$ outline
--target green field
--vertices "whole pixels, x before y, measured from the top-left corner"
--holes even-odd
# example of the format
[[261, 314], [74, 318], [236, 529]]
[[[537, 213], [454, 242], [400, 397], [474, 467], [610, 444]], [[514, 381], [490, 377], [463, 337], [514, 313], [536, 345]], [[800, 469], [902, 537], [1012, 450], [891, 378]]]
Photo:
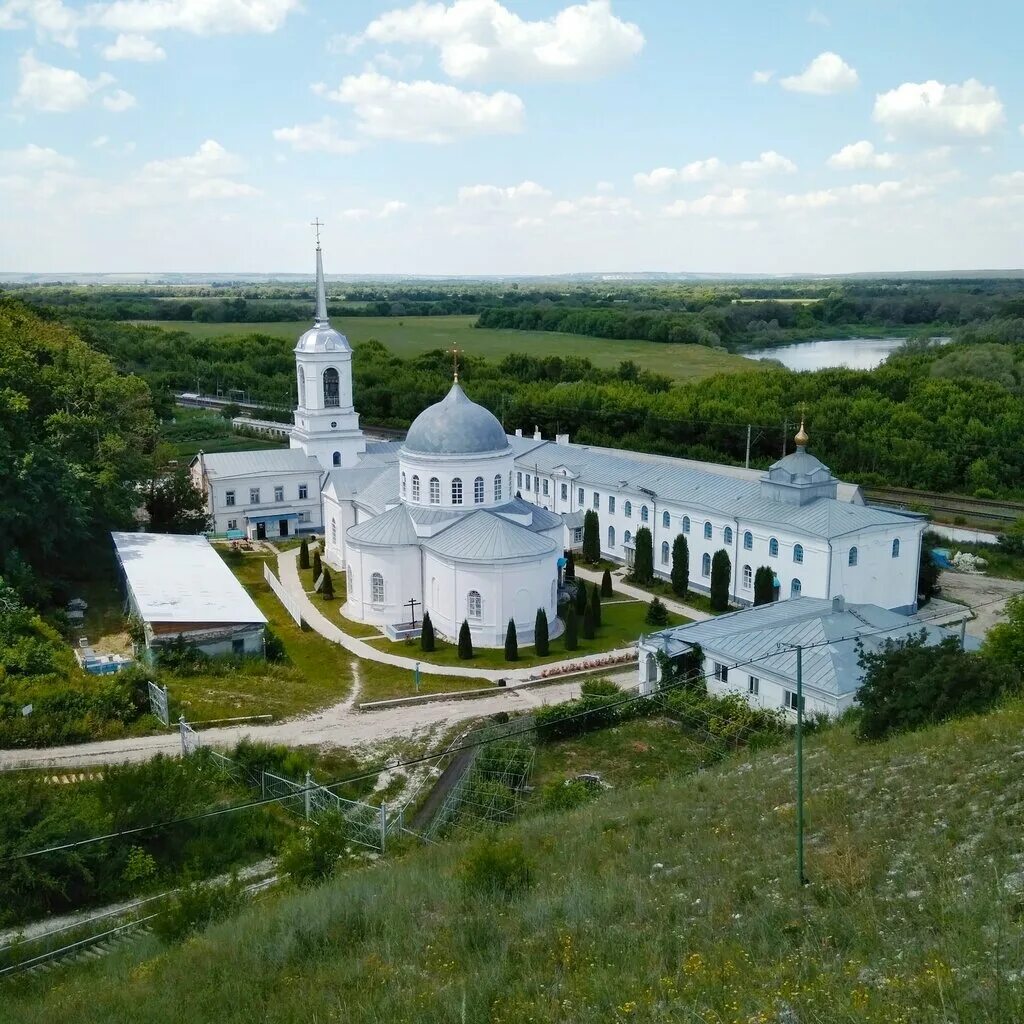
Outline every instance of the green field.
[[[696, 345], [680, 345], [598, 338], [560, 333], [473, 328], [476, 316], [440, 316], [436, 317], [366, 317], [336, 318], [333, 323], [354, 345], [375, 338], [397, 355], [404, 358], [456, 344], [466, 353], [497, 360], [511, 354], [581, 356], [588, 358], [598, 367], [613, 368], [624, 360], [632, 360], [645, 369], [681, 380], [700, 378], [719, 373], [765, 369], [757, 361]], [[201, 323], [189, 321], [143, 321], [170, 330], [182, 330], [203, 337], [237, 334], [261, 333], [293, 341], [310, 326], [309, 322], [235, 323]]]

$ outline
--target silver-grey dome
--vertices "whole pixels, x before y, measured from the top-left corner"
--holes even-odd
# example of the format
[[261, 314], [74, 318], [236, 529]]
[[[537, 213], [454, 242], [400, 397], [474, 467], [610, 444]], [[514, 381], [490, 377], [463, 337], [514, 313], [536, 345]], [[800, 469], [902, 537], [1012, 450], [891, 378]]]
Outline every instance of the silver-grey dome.
[[485, 408], [471, 401], [456, 382], [443, 400], [425, 409], [413, 422], [403, 443], [406, 451], [419, 454], [474, 454], [506, 451], [509, 446], [507, 437], [498, 419]]
[[322, 322], [317, 321], [314, 326], [301, 335], [293, 351], [300, 352], [351, 352], [351, 347], [346, 336], [332, 327], [327, 321]]

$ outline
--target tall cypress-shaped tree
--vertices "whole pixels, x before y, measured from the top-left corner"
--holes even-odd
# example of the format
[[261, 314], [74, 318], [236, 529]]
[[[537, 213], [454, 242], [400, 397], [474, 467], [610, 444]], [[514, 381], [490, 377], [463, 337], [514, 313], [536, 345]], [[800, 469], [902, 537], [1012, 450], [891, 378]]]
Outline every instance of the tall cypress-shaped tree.
[[578, 615], [582, 615], [588, 603], [588, 587], [584, 580], [580, 579], [576, 581], [575, 604], [576, 611]]
[[575, 565], [573, 552], [569, 550], [565, 553], [566, 563], [564, 573], [564, 578], [566, 581], [571, 580], [575, 580], [576, 576], [575, 571]]
[[594, 564], [600, 561], [600, 526], [598, 513], [593, 509], [585, 511], [582, 553], [584, 560]]
[[299, 565], [300, 569], [309, 569], [311, 564], [310, 562], [309, 547], [307, 539], [303, 538], [300, 546], [299, 559]]
[[569, 651], [575, 651], [578, 647], [578, 617], [574, 606], [570, 605], [566, 611], [565, 622], [565, 648]]
[[710, 588], [710, 598], [712, 609], [720, 612], [728, 610], [731, 572], [731, 562], [728, 554], [725, 549], [720, 549], [713, 555]]
[[762, 566], [757, 569], [754, 578], [754, 606], [770, 603], [774, 600], [774, 572], [770, 566]]
[[601, 595], [599, 587], [595, 585], [592, 589], [591, 606], [595, 629], [600, 627], [602, 623], [601, 604]]
[[538, 608], [535, 621], [535, 648], [537, 656], [546, 656], [549, 652], [549, 633], [547, 617], [543, 608]]
[[595, 627], [593, 613], [593, 604], [588, 604], [583, 614], [582, 629], [582, 634], [585, 639], [594, 639], [595, 633]]
[[323, 580], [320, 593], [324, 600], [330, 600], [334, 598], [334, 594], [333, 581], [329, 569], [325, 566], [323, 569]]
[[672, 591], [679, 597], [686, 597], [688, 592], [689, 560], [688, 544], [684, 535], [680, 533], [675, 538], [672, 549], [671, 578]]
[[434, 629], [428, 612], [425, 611], [421, 627], [421, 649], [425, 652], [434, 652], [436, 644]]
[[650, 583], [653, 579], [653, 544], [651, 532], [647, 527], [640, 527], [635, 536], [635, 555], [632, 575], [634, 580], [641, 584]]
[[314, 584], [322, 573], [322, 562], [319, 550], [314, 553], [312, 563]]
[[464, 620], [460, 629], [458, 640], [458, 654], [459, 658], [465, 660], [473, 658], [474, 655], [470, 627], [469, 628], [468, 620]]
[[506, 661], [514, 661], [518, 660], [518, 646], [517, 631], [515, 625], [514, 620], [510, 617], [507, 629], [505, 641], [505, 655]]
[[609, 597], [613, 596], [613, 589], [611, 575], [609, 570], [605, 569], [602, 576], [601, 585], [601, 597]]

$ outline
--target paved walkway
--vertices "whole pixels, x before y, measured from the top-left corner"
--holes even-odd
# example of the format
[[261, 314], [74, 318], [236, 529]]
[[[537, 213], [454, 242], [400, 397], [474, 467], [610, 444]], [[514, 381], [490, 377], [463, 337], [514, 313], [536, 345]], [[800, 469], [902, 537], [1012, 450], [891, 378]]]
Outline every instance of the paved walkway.
[[[709, 614], [681, 603], [676, 600], [658, 595], [660, 599], [669, 611], [686, 617], [694, 621], [705, 621], [713, 617]], [[642, 589], [625, 583], [620, 579], [616, 578], [613, 582], [614, 593], [650, 603], [654, 595]], [[600, 584], [603, 573], [583, 568], [577, 565], [575, 569], [576, 575], [591, 582]]]

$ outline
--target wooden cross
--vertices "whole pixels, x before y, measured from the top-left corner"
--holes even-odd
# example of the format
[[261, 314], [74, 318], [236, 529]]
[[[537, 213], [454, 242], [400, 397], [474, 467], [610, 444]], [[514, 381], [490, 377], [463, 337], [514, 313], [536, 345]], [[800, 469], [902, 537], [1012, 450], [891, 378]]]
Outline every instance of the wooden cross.
[[317, 218], [310, 224], [315, 227], [315, 232], [316, 244], [319, 249], [320, 245], [320, 228], [325, 225]]
[[416, 625], [415, 607], [422, 603], [412, 598], [406, 603], [411, 609], [411, 624], [414, 629]]

